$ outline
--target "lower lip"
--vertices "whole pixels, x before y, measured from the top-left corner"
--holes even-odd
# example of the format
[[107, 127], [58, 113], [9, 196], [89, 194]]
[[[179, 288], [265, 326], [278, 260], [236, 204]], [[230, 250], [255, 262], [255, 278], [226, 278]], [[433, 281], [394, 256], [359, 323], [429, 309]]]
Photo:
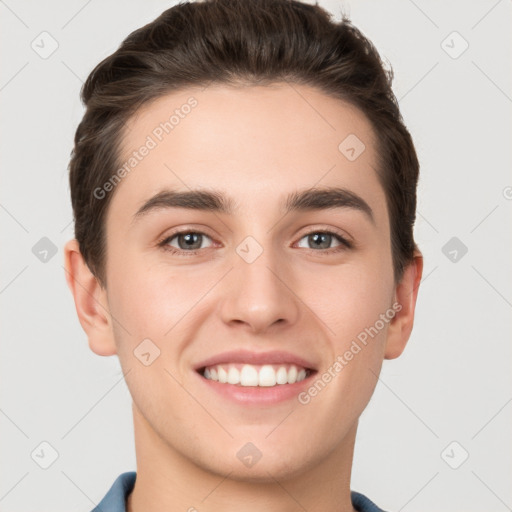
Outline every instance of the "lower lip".
[[297, 397], [299, 393], [309, 386], [313, 377], [318, 372], [312, 371], [310, 375], [301, 381], [293, 384], [284, 384], [266, 387], [252, 386], [244, 386], [229, 384], [207, 379], [197, 372], [198, 377], [211, 389], [223, 396], [239, 404], [248, 405], [271, 405], [286, 401]]

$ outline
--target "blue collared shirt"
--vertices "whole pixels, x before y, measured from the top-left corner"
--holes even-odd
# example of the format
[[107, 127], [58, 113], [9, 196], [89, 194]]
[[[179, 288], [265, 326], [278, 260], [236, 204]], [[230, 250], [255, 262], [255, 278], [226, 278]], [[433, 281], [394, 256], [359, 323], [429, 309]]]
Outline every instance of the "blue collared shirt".
[[[126, 500], [131, 491], [133, 490], [136, 478], [136, 472], [132, 471], [123, 473], [117, 477], [110, 489], [98, 505], [94, 508], [92, 512], [126, 512]], [[353, 507], [359, 512], [384, 512], [368, 498], [362, 494], [351, 490], [351, 498]]]

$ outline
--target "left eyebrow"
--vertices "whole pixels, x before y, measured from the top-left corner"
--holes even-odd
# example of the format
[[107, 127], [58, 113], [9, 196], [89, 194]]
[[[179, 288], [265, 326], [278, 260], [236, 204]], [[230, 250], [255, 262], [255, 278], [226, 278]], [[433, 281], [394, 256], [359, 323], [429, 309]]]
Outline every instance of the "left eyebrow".
[[285, 205], [285, 213], [296, 211], [304, 211], [319, 210], [341, 208], [347, 208], [360, 211], [365, 214], [370, 221], [375, 224], [373, 212], [368, 203], [361, 197], [348, 189], [336, 187], [330, 187], [326, 188], [308, 189], [291, 193], [287, 198]]
[[[133, 216], [132, 223], [153, 211], [172, 208], [183, 208], [204, 211], [223, 213], [234, 215], [236, 202], [221, 191], [201, 189], [186, 191], [178, 191], [166, 189], [149, 198], [137, 211]], [[309, 211], [341, 208], [361, 211], [375, 225], [375, 221], [372, 209], [364, 199], [348, 189], [337, 187], [306, 189], [293, 192], [288, 195], [284, 203], [284, 214], [295, 211]]]

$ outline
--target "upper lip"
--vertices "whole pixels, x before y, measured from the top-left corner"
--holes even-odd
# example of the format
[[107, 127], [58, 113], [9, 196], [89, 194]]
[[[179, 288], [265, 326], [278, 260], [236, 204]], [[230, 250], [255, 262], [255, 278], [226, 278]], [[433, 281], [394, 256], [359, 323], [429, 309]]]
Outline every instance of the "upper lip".
[[283, 351], [253, 352], [246, 350], [233, 350], [215, 355], [202, 361], [194, 366], [195, 371], [200, 371], [206, 367], [218, 364], [238, 363], [255, 364], [277, 364], [284, 363], [293, 364], [311, 370], [315, 370], [313, 363], [301, 357], [289, 352]]

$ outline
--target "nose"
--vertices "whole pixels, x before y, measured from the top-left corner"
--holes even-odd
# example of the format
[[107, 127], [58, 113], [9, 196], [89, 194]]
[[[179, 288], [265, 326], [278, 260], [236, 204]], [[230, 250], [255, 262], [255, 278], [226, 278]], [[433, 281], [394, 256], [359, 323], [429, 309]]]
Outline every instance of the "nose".
[[250, 263], [235, 255], [234, 262], [234, 267], [227, 277], [228, 281], [224, 290], [220, 309], [223, 322], [232, 327], [236, 325], [240, 328], [244, 328], [253, 333], [264, 333], [281, 326], [294, 324], [298, 319], [300, 312], [300, 300], [294, 291], [293, 275], [285, 261], [279, 259], [275, 253], [269, 249], [265, 249], [257, 259]]

